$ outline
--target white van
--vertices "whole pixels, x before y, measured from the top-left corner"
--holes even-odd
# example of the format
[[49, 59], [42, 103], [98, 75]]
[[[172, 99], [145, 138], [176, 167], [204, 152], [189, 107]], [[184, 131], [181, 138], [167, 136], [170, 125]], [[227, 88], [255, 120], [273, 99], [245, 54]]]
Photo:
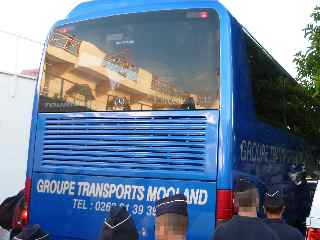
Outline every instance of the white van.
[[313, 201], [309, 217], [306, 220], [307, 231], [306, 235], [306, 239], [309, 240], [320, 240], [320, 185], [318, 181], [316, 189], [314, 194]]

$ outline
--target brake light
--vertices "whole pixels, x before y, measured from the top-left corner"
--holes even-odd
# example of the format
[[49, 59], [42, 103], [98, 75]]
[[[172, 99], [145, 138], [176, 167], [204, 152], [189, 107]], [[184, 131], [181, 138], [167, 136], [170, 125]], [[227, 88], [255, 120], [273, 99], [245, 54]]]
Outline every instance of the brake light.
[[209, 14], [207, 13], [209, 12], [203, 11], [199, 13], [199, 17], [204, 19], [207, 18], [208, 18]]
[[217, 192], [216, 211], [216, 222], [219, 223], [219, 222], [231, 219], [234, 213], [233, 194], [232, 190], [218, 190]]
[[209, 13], [206, 11], [201, 11], [197, 12], [188, 12], [186, 16], [189, 19], [205, 19], [209, 17]]
[[21, 221], [24, 226], [28, 224], [28, 211], [25, 209], [24, 209], [21, 214]]
[[29, 220], [29, 212], [31, 189], [31, 178], [27, 177], [26, 179], [25, 186], [25, 200], [24, 209], [21, 213], [21, 219], [24, 225], [27, 225]]
[[308, 227], [307, 232], [306, 240], [320, 240], [320, 229], [310, 228], [309, 229]]
[[68, 33], [72, 30], [71, 27], [64, 27], [60, 28], [58, 28], [54, 31], [64, 34], [67, 34]]

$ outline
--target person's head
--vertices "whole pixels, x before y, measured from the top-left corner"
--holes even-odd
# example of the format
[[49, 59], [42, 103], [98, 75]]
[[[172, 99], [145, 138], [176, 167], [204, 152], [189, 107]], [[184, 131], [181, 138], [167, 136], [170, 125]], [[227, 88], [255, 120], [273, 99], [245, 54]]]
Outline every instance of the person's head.
[[187, 198], [183, 194], [180, 194], [168, 197], [167, 197], [157, 201], [156, 206], [155, 232], [155, 240], [185, 240], [186, 238], [188, 223]]
[[285, 206], [282, 194], [280, 189], [275, 187], [276, 186], [271, 186], [265, 195], [264, 202], [264, 207], [267, 217], [267, 218], [274, 219], [281, 219], [284, 211], [285, 210]]
[[49, 234], [44, 232], [39, 225], [33, 225], [31, 226], [30, 226], [23, 228], [22, 232], [13, 238], [13, 240], [49, 240], [51, 239]]
[[256, 217], [257, 213], [257, 210], [259, 206], [259, 195], [256, 186], [252, 183], [246, 179], [239, 179], [236, 184], [235, 187], [235, 203], [234, 201], [235, 206], [238, 210], [238, 214], [241, 216], [247, 216]]
[[105, 221], [103, 225], [101, 237], [100, 239], [103, 240], [137, 240], [138, 238], [138, 233], [132, 218], [131, 217], [128, 213], [126, 209], [127, 208], [122, 207], [112, 206], [110, 212], [110, 216]]

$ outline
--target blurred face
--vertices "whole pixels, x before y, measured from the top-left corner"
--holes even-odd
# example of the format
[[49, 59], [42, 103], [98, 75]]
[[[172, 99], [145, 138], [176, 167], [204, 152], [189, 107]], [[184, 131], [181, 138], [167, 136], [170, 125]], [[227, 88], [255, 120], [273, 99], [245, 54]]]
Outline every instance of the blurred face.
[[[183, 217], [178, 216], [180, 217], [172, 216], [176, 214], [167, 214], [160, 216], [156, 219], [155, 234], [155, 239], [158, 240], [185, 240], [186, 238], [186, 219]], [[179, 221], [179, 217], [180, 219], [182, 221]]]

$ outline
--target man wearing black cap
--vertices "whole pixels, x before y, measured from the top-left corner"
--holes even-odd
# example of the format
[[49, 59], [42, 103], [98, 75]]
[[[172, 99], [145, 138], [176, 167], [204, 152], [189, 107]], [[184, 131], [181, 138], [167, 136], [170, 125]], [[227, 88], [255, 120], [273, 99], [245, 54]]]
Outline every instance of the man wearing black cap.
[[110, 214], [109, 218], [105, 220], [104, 224], [102, 229], [101, 240], [137, 240], [138, 238], [138, 234], [134, 223], [133, 220], [126, 210], [126, 208], [122, 207], [112, 206], [110, 210]]
[[13, 240], [49, 240], [51, 239], [49, 234], [45, 233], [40, 227], [39, 225], [32, 225], [34, 226], [30, 226], [23, 229], [21, 233], [14, 237]]
[[167, 197], [157, 201], [156, 206], [155, 234], [155, 240], [184, 240], [186, 239], [188, 224], [188, 220], [187, 201], [186, 197], [182, 194], [178, 194], [176, 195]]
[[244, 179], [240, 179], [236, 184], [235, 189], [235, 205], [238, 210], [238, 215], [233, 217], [230, 221], [220, 224], [215, 231], [214, 240], [279, 240], [275, 233], [257, 217], [257, 209], [259, 206], [259, 197], [258, 192], [255, 185]]
[[303, 240], [304, 238], [300, 232], [296, 229], [286, 224], [284, 220], [282, 220], [282, 216], [284, 212], [285, 208], [283, 197], [281, 193], [280, 189], [277, 188], [273, 186], [271, 186], [268, 191], [265, 195], [264, 203], [264, 207], [267, 217], [264, 221], [278, 236], [280, 240]]

